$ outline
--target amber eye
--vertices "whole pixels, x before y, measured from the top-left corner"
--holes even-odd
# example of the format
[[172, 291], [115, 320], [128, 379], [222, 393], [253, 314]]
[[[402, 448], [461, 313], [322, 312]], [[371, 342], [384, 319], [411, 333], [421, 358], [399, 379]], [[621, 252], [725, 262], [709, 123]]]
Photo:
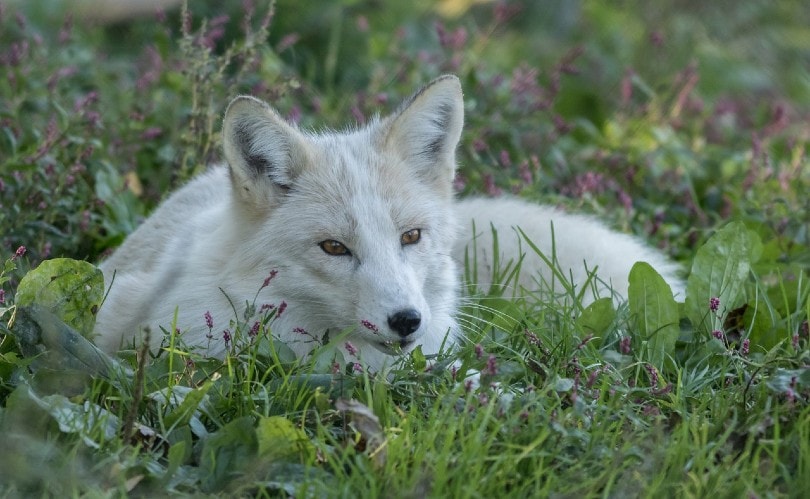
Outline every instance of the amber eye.
[[351, 255], [351, 253], [347, 247], [343, 244], [335, 240], [327, 240], [318, 244], [324, 252], [330, 255], [337, 256]]
[[421, 229], [411, 229], [401, 235], [401, 245], [409, 245], [417, 243], [421, 238]]

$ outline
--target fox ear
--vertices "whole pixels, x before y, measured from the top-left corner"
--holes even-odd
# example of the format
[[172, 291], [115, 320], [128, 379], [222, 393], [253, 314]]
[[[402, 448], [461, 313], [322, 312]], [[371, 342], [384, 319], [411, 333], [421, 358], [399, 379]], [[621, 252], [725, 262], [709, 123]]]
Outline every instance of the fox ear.
[[455, 152], [462, 132], [464, 115], [461, 85], [458, 78], [452, 75], [445, 75], [432, 81], [404, 102], [398, 111], [389, 120], [385, 137], [385, 145], [397, 151], [416, 172], [419, 176], [450, 193], [455, 172]]
[[307, 164], [306, 140], [302, 133], [289, 124], [264, 102], [250, 96], [241, 96], [234, 99], [229, 105], [226, 111], [223, 124], [223, 143], [225, 157], [230, 167], [231, 177], [240, 198], [260, 208], [265, 207], [274, 196], [289, 190], [295, 178]]

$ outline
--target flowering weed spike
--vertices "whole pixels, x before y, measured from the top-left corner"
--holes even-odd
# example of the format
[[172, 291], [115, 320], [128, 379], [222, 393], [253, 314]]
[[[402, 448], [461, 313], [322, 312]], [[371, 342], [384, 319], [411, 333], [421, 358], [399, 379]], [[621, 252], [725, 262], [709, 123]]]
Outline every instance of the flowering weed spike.
[[488, 375], [495, 376], [497, 373], [497, 362], [495, 354], [490, 354], [487, 361], [486, 372]]
[[629, 355], [631, 352], [631, 337], [629, 336], [623, 336], [620, 342], [619, 348], [621, 353], [625, 355]]
[[379, 328], [376, 325], [369, 321], [364, 319], [365, 320], [361, 320], [361, 324], [367, 329], [376, 334], [380, 333], [379, 332]]
[[645, 364], [645, 369], [647, 370], [650, 380], [650, 386], [655, 389], [659, 384], [659, 375], [657, 369], [653, 365], [649, 364]]
[[264, 288], [268, 286], [273, 278], [278, 274], [278, 270], [274, 269], [273, 269], [263, 282], [261, 288]]
[[532, 345], [539, 346], [541, 342], [540, 341], [539, 337], [534, 333], [527, 329], [524, 332], [524, 333], [528, 342]]

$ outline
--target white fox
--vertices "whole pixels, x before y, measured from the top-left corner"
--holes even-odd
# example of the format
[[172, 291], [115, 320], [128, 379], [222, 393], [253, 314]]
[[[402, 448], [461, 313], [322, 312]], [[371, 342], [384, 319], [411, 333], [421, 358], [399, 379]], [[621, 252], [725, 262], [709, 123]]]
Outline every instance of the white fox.
[[523, 255], [520, 284], [530, 289], [542, 281], [552, 282], [550, 267], [522, 241], [514, 227], [519, 225], [533, 243], [550, 256], [553, 244], [559, 269], [581, 287], [590, 278], [589, 270], [598, 269], [599, 288], [626, 295], [628, 274], [635, 261], [646, 261], [656, 268], [678, 294], [684, 290], [675, 264], [634, 238], [611, 231], [596, 220], [513, 199], [454, 199], [455, 153], [464, 122], [461, 84], [455, 76], [441, 76], [417, 92], [391, 115], [354, 130], [313, 134], [290, 125], [265, 103], [246, 95], [232, 101], [224, 116], [223, 137], [226, 166], [216, 166], [169, 197], [101, 267], [109, 293], [97, 316], [96, 343], [109, 352], [137, 342], [144, 327], [150, 328], [152, 347], [156, 349], [175, 320], [183, 342], [213, 356], [224, 356], [223, 330], [251, 304], [279, 307], [271, 332], [299, 355], [307, 355], [318, 340], [349, 330], [338, 346], [348, 358], [359, 357], [371, 369], [380, 370], [394, 362], [396, 354], [420, 345], [425, 354], [437, 353], [443, 344], [451, 345], [461, 333], [456, 317], [460, 288], [460, 264], [473, 239], [472, 220], [476, 223], [477, 278], [481, 284], [491, 279], [492, 228], [497, 229], [502, 259], [516, 261]]

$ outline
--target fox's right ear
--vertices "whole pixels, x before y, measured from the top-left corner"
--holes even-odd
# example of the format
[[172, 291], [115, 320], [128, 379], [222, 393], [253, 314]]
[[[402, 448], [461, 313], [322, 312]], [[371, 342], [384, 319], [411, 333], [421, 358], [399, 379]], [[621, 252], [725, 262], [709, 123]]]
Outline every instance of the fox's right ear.
[[241, 199], [261, 209], [266, 208], [274, 197], [289, 190], [295, 178], [308, 163], [306, 140], [302, 133], [289, 124], [267, 104], [260, 100], [249, 96], [241, 96], [234, 99], [229, 105], [226, 111], [223, 124], [223, 143], [225, 157], [230, 167], [231, 176], [234, 187]]

